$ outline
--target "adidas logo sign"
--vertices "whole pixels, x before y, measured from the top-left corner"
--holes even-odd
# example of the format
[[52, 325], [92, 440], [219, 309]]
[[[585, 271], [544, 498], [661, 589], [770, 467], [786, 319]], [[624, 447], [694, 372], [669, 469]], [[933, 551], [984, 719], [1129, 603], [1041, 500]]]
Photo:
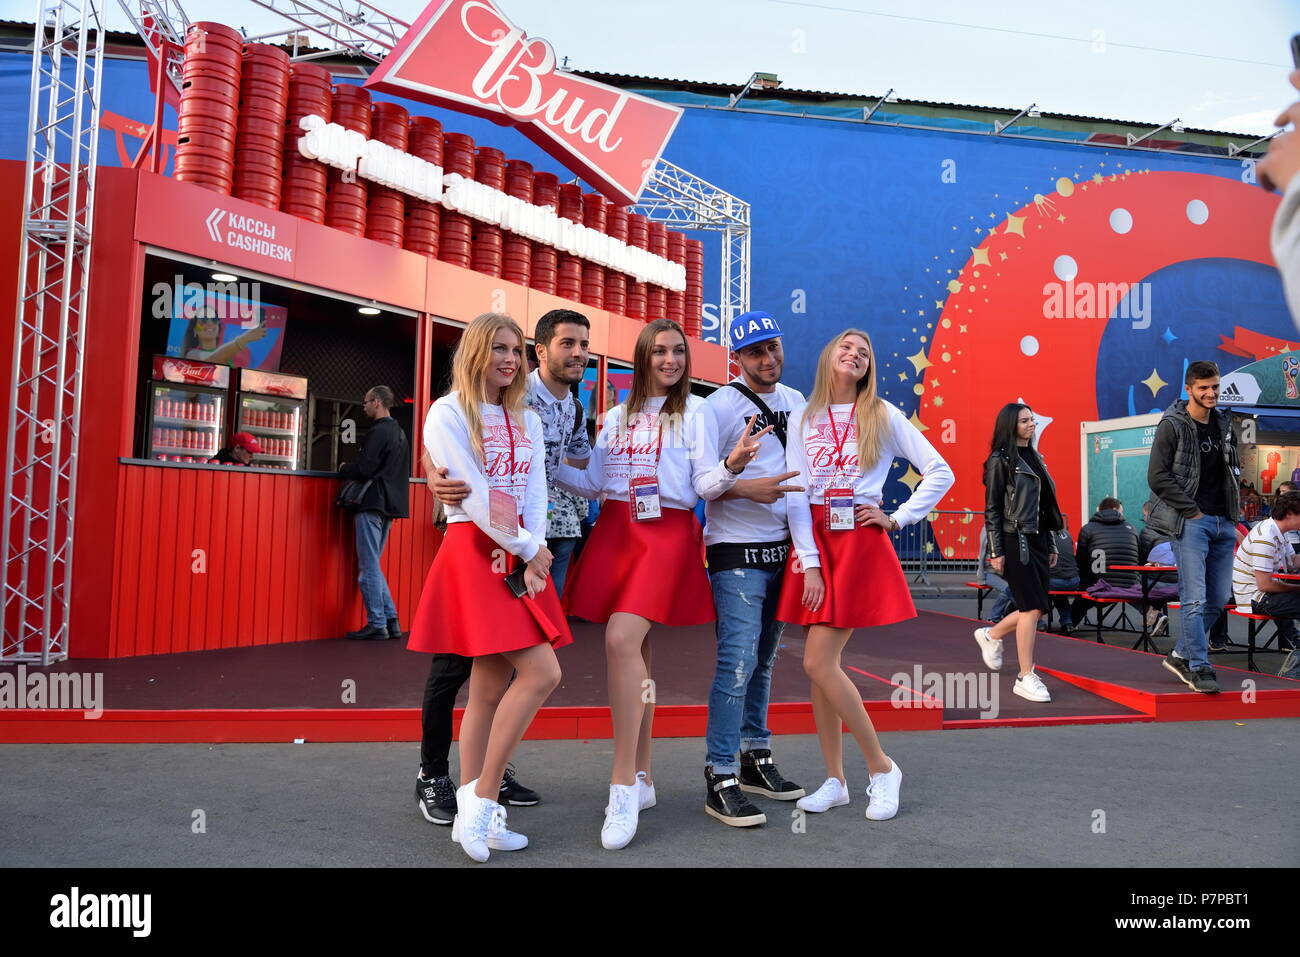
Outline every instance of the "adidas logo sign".
[[1244, 401], [1244, 396], [1238, 388], [1235, 382], [1228, 385], [1220, 394], [1220, 400], [1231, 400]]

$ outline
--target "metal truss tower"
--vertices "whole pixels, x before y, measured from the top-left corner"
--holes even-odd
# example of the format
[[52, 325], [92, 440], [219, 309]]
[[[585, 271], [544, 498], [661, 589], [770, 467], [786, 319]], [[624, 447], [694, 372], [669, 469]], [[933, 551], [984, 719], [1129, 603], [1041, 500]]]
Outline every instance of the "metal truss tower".
[[97, 0], [39, 0], [33, 47], [13, 361], [6, 440], [2, 543], [3, 583], [1, 661], [48, 664], [66, 657], [71, 596], [78, 447], [81, 427], [81, 387], [99, 123], [104, 31]]

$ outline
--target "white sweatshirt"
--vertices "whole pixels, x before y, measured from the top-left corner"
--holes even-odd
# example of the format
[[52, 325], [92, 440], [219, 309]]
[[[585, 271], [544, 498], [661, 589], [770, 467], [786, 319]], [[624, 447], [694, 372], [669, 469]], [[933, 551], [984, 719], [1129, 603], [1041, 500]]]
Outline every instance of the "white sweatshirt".
[[[666, 397], [647, 398], [642, 411], [635, 416], [630, 430], [623, 427], [624, 404], [608, 411], [587, 467], [581, 470], [562, 463], [551, 479], [567, 490], [592, 500], [602, 494], [620, 501], [628, 501], [630, 478], [654, 475], [660, 428], [659, 414]], [[733, 486], [738, 476], [730, 474], [718, 452], [716, 420], [704, 400], [691, 394], [681, 423], [662, 423], [662, 447], [658, 463], [660, 506], [689, 510], [694, 508], [699, 498], [711, 500], [723, 494]]]
[[[458, 505], [445, 505], [448, 524], [471, 522], [509, 552], [529, 562], [545, 542], [547, 501], [546, 456], [542, 422], [535, 412], [525, 410], [522, 431], [517, 420], [511, 419], [508, 436], [506, 419], [501, 406], [482, 404], [484, 456], [486, 463], [479, 460], [471, 443], [468, 425], [461, 410], [455, 391], [438, 399], [431, 408], [424, 424], [424, 445], [436, 467], [447, 467], [449, 479], [464, 481], [469, 485], [469, 495]], [[503, 491], [515, 498], [524, 522], [514, 538], [491, 526], [488, 489]], [[512, 471], [510, 435], [514, 444], [514, 462]]]
[[[787, 453], [787, 471], [799, 471], [806, 492], [786, 494], [787, 512], [794, 548], [804, 568], [821, 567], [820, 558], [813, 534], [811, 504], [823, 505], [826, 488], [845, 486], [854, 488], [854, 503], [878, 505], [883, 502], [883, 487], [895, 457], [907, 460], [922, 473], [922, 481], [892, 516], [900, 527], [915, 523], [928, 514], [955, 482], [952, 470], [935, 449], [898, 409], [886, 401], [887, 423], [880, 458], [864, 472], [859, 462], [853, 404], [832, 405], [834, 432], [825, 410], [802, 426], [792, 417]], [[843, 440], [843, 473], [836, 468], [838, 440]]]

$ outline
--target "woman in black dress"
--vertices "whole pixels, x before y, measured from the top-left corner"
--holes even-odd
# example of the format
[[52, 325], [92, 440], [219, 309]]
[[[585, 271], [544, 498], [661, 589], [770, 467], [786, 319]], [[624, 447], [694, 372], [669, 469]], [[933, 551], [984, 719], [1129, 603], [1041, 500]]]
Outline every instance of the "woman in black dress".
[[1037, 421], [1027, 405], [1011, 402], [1000, 411], [995, 421], [990, 457], [985, 462], [986, 511], [985, 524], [990, 544], [990, 567], [1008, 582], [1015, 610], [993, 626], [974, 630], [986, 666], [997, 671], [1002, 665], [1002, 638], [1015, 631], [1020, 671], [1012, 691], [1029, 701], [1048, 702], [1052, 696], [1034, 671], [1034, 647], [1038, 621], [1049, 609], [1049, 568], [1057, 564], [1056, 540], [1051, 533], [1064, 527], [1053, 481], [1032, 443]]

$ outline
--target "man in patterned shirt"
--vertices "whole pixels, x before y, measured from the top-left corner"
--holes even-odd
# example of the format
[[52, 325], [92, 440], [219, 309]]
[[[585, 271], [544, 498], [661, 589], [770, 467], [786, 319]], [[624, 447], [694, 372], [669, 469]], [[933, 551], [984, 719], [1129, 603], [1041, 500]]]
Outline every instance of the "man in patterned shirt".
[[[542, 420], [546, 450], [549, 497], [546, 539], [553, 556], [550, 576], [557, 593], [562, 590], [568, 563], [580, 535], [580, 521], [586, 512], [586, 501], [560, 489], [548, 479], [565, 458], [574, 467], [584, 468], [591, 453], [583, 409], [570, 388], [582, 380], [589, 358], [589, 319], [574, 310], [556, 309], [542, 315], [534, 333], [539, 368], [530, 374], [527, 404]], [[470, 675], [472, 659], [450, 654], [435, 655], [424, 694], [421, 770], [417, 783], [417, 806], [427, 821], [448, 825], [453, 820], [456, 804], [449, 773], [449, 755], [454, 704], [458, 692]], [[447, 480], [447, 469], [441, 468], [430, 474], [433, 494], [444, 505], [460, 503], [469, 492], [467, 483]], [[499, 804], [530, 807], [541, 800], [535, 792], [521, 785], [510, 768], [501, 786]]]

